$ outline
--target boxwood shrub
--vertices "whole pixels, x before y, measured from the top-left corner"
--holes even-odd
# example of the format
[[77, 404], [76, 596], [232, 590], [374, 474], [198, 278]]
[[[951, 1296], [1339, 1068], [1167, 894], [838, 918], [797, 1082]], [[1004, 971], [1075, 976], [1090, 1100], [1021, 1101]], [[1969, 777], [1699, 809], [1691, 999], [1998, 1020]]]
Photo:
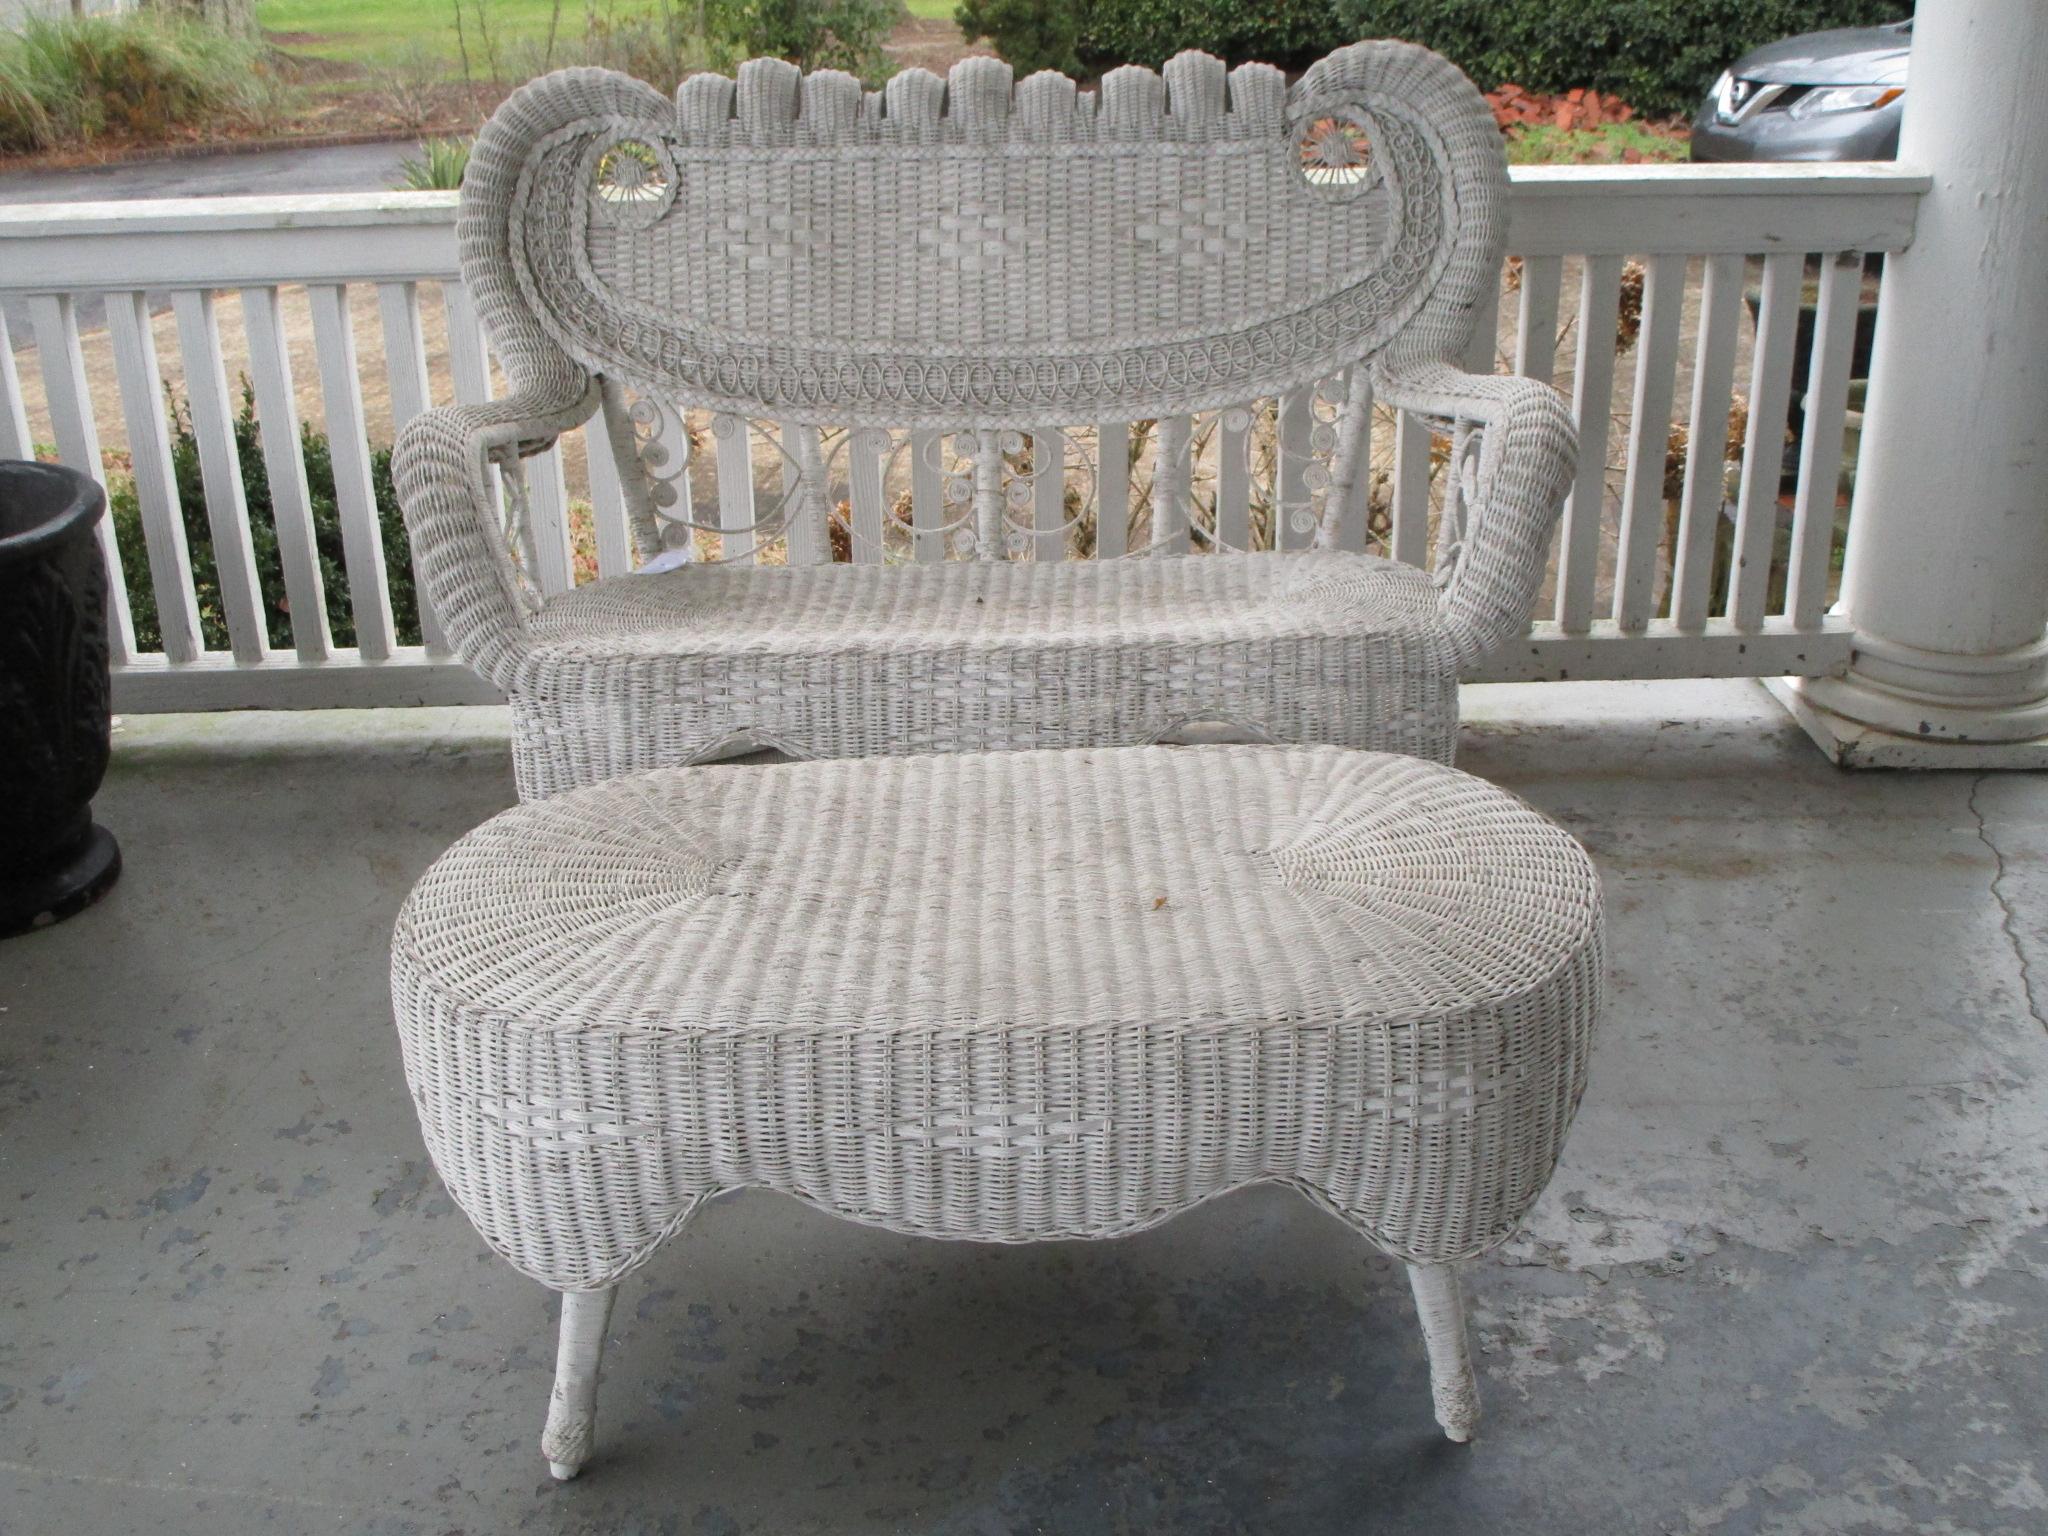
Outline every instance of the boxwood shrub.
[[986, 36], [1020, 74], [1047, 67], [1085, 76], [1128, 62], [1156, 66], [1183, 48], [1200, 48], [1234, 63], [1256, 58], [1296, 69], [1344, 42], [1371, 37], [1399, 37], [1431, 47], [1456, 61], [1485, 90], [1509, 80], [1547, 94], [1585, 87], [1625, 100], [1644, 114], [1661, 115], [1692, 111], [1719, 72], [1746, 50], [1797, 32], [1898, 20], [1911, 13], [1910, 0], [1259, 0], [963, 0], [955, 18], [969, 38]]
[[1431, 47], [1457, 62], [1485, 90], [1509, 80], [1535, 92], [1559, 92], [1584, 87], [1619, 97], [1643, 114], [1662, 115], [1693, 111], [1719, 73], [1747, 50], [1790, 35], [1833, 27], [1861, 26], [1900, 20], [1912, 12], [1908, 0], [1332, 0], [1347, 37], [1398, 36]]

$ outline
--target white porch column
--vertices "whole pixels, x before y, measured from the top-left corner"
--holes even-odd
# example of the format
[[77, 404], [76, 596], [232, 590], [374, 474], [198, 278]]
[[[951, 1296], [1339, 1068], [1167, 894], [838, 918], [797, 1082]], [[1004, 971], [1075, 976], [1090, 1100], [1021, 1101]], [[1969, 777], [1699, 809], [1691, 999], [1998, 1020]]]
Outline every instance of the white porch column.
[[2048, 5], [2041, 0], [1924, 0], [1916, 14], [1899, 160], [1933, 174], [1911, 247], [1887, 259], [1843, 591], [1857, 637], [1847, 677], [1785, 682], [1774, 687], [1820, 744], [1844, 765], [1914, 767], [2048, 767], [2048, 313]]

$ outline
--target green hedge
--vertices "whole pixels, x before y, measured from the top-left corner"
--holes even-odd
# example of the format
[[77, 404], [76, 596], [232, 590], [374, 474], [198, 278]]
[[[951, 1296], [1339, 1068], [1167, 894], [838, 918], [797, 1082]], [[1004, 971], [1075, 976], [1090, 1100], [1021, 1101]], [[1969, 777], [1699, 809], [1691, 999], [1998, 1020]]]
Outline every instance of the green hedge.
[[1095, 74], [1132, 62], [1156, 68], [1175, 53], [1194, 47], [1235, 63], [1256, 60], [1299, 68], [1347, 40], [1332, 0], [1116, 0], [963, 0], [954, 17], [967, 39], [987, 38], [1020, 75], [1050, 67], [1079, 77]]
[[1692, 111], [1720, 71], [1749, 48], [1804, 31], [1898, 20], [1911, 12], [1910, 0], [1258, 0], [964, 0], [955, 17], [969, 38], [986, 36], [1021, 73], [1046, 67], [1087, 75], [1127, 62], [1156, 66], [1183, 48], [1200, 48], [1234, 63], [1256, 58], [1297, 69], [1342, 43], [1368, 37], [1398, 37], [1428, 45], [1456, 61], [1484, 90], [1510, 80], [1539, 93], [1586, 87], [1617, 96], [1643, 113], [1660, 115]]
[[1094, 0], [1083, 0], [1082, 58], [1100, 69], [1128, 62], [1155, 68], [1183, 49], [1201, 49], [1233, 64], [1253, 60], [1298, 68], [1348, 40], [1330, 0]]
[[[172, 464], [185, 530], [204, 647], [223, 651], [230, 646], [197, 443], [186, 403], [169, 395]], [[268, 641], [278, 649], [292, 645], [291, 622], [252, 390], [245, 377], [234, 427]], [[326, 436], [312, 425], [301, 423], [301, 441], [319, 565], [333, 641], [340, 648], [356, 645], [331, 454]], [[132, 475], [108, 474], [110, 513], [120, 547], [138, 650], [161, 649], [159, 616], [147, 563], [140, 505]], [[371, 449], [372, 484], [384, 546], [394, 627], [399, 644], [419, 644], [420, 630], [407, 533], [390, 473], [390, 447]]]
[[1392, 36], [1422, 43], [1452, 58], [1485, 90], [1510, 80], [1534, 92], [1559, 92], [1585, 86], [1618, 97], [1643, 113], [1659, 115], [1694, 111], [1718, 74], [1745, 51], [1790, 35], [1828, 28], [1892, 22], [1911, 14], [1910, 0], [1333, 0], [1344, 31], [1349, 37]]
[[1085, 71], [1078, 57], [1081, 6], [1073, 0], [962, 0], [953, 17], [968, 42], [988, 37], [1001, 57], [1010, 63], [1019, 77], [1049, 69], [1080, 77]]

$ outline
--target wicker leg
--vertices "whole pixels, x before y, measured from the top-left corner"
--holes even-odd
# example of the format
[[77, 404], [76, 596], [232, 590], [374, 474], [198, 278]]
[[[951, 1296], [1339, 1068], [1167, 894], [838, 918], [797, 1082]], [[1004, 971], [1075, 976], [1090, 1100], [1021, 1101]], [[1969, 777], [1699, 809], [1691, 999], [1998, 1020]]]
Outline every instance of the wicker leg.
[[542, 1448], [556, 1479], [571, 1479], [589, 1457], [593, 1444], [600, 1358], [618, 1287], [614, 1286], [601, 1290], [563, 1293], [557, 1364]]
[[1449, 1438], [1457, 1443], [1471, 1440], [1479, 1419], [1478, 1389], [1470, 1358], [1463, 1302], [1455, 1267], [1448, 1265], [1411, 1265], [1407, 1267], [1424, 1337], [1430, 1367], [1435, 1416]]

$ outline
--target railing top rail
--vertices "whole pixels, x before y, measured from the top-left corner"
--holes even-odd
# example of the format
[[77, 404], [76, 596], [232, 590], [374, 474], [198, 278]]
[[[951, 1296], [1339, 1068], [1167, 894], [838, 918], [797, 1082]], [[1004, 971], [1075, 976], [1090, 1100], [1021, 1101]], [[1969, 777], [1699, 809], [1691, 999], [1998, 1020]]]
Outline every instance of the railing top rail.
[[1892, 162], [1795, 163], [1756, 162], [1623, 165], [1554, 165], [1510, 167], [1517, 202], [1534, 197], [1579, 196], [1592, 192], [1617, 196], [1656, 197], [1681, 189], [1689, 196], [1824, 195], [1920, 194], [1932, 188], [1932, 175], [1924, 169]]
[[[0, 206], [0, 290], [40, 292], [443, 277], [456, 275], [454, 192], [385, 192]], [[1524, 255], [1894, 250], [1910, 242], [1918, 200], [1932, 185], [1929, 173], [1909, 166], [1875, 164], [1519, 167], [1514, 170], [1509, 249]]]
[[250, 230], [324, 230], [388, 224], [439, 225], [453, 222], [459, 195], [452, 191], [391, 191], [288, 195], [228, 196], [0, 205], [0, 239], [30, 240], [126, 234], [145, 224], [154, 232], [232, 232]]
[[[459, 195], [451, 191], [395, 191], [35, 203], [0, 206], [0, 239], [28, 240], [125, 233], [144, 223], [157, 232], [327, 229], [398, 223], [431, 225], [453, 222]], [[1509, 169], [1516, 202], [1590, 196], [1660, 198], [1678, 191], [1696, 197], [1920, 195], [1932, 187], [1930, 172], [1889, 161], [1831, 164], [1747, 163], [1607, 166], [1597, 165], [1516, 166]]]

